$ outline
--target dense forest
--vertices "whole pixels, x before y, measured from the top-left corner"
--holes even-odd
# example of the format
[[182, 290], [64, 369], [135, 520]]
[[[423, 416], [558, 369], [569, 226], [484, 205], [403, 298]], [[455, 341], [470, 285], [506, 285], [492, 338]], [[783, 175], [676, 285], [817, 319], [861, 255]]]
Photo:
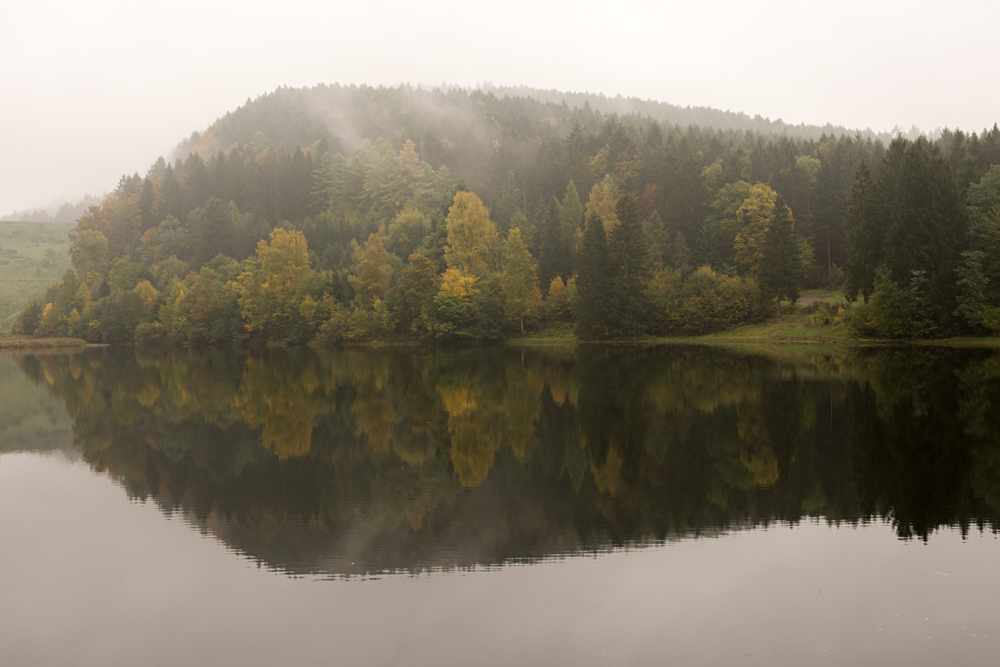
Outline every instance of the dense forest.
[[856, 336], [914, 337], [1000, 330], [1000, 128], [971, 134], [947, 130], [935, 141], [896, 137], [886, 145], [872, 135], [753, 130], [751, 124], [723, 129], [658, 121], [666, 112], [638, 104], [645, 115], [599, 110], [621, 100], [554, 102], [551, 92], [536, 98], [482, 91], [320, 86], [309, 89], [281, 89], [252, 101], [181, 144], [172, 163], [160, 157], [145, 175], [123, 176], [114, 191], [80, 218], [72, 237], [72, 269], [19, 316], [14, 332], [39, 336], [70, 335], [107, 343], [230, 344], [251, 340], [335, 343], [346, 340], [495, 340], [547, 327], [574, 332], [586, 340], [711, 332], [781, 313], [781, 301], [795, 303], [802, 287], [844, 286], [850, 299], [860, 294], [864, 302], [843, 315]]

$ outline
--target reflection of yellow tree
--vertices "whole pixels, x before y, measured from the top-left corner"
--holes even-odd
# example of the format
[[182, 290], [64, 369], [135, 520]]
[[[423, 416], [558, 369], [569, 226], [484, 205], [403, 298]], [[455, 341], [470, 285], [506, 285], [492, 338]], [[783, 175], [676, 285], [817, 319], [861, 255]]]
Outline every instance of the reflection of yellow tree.
[[506, 439], [516, 457], [522, 461], [526, 458], [529, 444], [534, 433], [534, 424], [540, 413], [540, 399], [544, 386], [544, 379], [538, 374], [537, 366], [533, 365], [524, 368], [511, 363], [506, 370], [499, 408], [504, 421]]
[[613, 494], [617, 491], [619, 483], [622, 464], [622, 459], [613, 443], [609, 448], [607, 455], [603, 463], [599, 466], [592, 461], [591, 468], [595, 483], [600, 490], [609, 492]]
[[437, 388], [448, 416], [448, 430], [451, 437], [451, 452], [452, 464], [462, 486], [468, 488], [476, 486], [485, 480], [492, 466], [495, 454], [500, 444], [499, 432], [500, 428], [499, 419], [491, 418], [490, 412], [484, 409], [482, 388], [474, 376], [464, 374], [446, 375], [438, 381]]
[[389, 361], [385, 356], [353, 352], [348, 354], [348, 372], [355, 389], [355, 397], [351, 406], [351, 411], [355, 417], [356, 435], [366, 435], [371, 446], [376, 451], [389, 451], [390, 444], [396, 412], [396, 401], [390, 391], [391, 374]]
[[361, 386], [351, 406], [351, 412], [355, 415], [357, 435], [365, 434], [371, 446], [375, 451], [388, 451], [395, 417], [395, 402], [389, 397], [387, 393], [369, 384]]
[[449, 418], [448, 428], [451, 435], [451, 453], [452, 463], [462, 487], [469, 488], [479, 485], [486, 479], [493, 464], [495, 453], [499, 445], [499, 420], [481, 412], [477, 412], [457, 417]]
[[290, 400], [286, 397], [278, 396], [265, 399], [268, 410], [262, 430], [262, 444], [266, 447], [271, 448], [280, 459], [295, 458], [306, 456], [309, 452], [311, 447], [312, 415], [303, 410], [300, 401]]
[[778, 480], [780, 474], [778, 460], [771, 446], [759, 403], [744, 403], [739, 406], [737, 431], [744, 445], [738, 459], [750, 475], [749, 486], [773, 486]]
[[306, 456], [310, 450], [314, 414], [308, 407], [305, 393], [301, 382], [288, 380], [300, 378], [299, 373], [290, 373], [280, 365], [272, 362], [250, 358], [246, 364], [242, 385], [235, 399], [235, 404], [251, 428], [262, 426], [262, 445], [272, 449], [280, 459]]

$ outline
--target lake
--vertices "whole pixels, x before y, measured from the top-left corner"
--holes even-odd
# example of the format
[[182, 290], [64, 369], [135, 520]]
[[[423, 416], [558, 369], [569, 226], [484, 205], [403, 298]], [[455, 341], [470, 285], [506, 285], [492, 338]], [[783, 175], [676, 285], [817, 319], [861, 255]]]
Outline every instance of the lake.
[[1000, 648], [1000, 541], [1000, 354], [985, 349], [647, 346], [343, 350], [154, 350], [110, 348], [0, 356], [0, 665], [663, 665], [923, 665], [992, 663]]

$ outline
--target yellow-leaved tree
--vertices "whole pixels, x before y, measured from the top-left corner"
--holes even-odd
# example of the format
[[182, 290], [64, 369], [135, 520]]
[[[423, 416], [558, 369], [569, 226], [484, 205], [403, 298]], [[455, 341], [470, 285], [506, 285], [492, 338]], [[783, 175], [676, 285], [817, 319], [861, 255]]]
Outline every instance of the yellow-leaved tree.
[[247, 331], [260, 333], [269, 338], [279, 338], [285, 335], [289, 321], [297, 318], [299, 307], [304, 296], [305, 284], [311, 273], [305, 236], [299, 231], [277, 228], [271, 232], [269, 241], [260, 240], [254, 255], [245, 262], [243, 271], [237, 280], [235, 287]]
[[478, 276], [485, 276], [489, 270], [489, 254], [495, 242], [496, 228], [481, 200], [472, 192], [458, 191], [455, 196], [446, 219], [447, 241], [445, 248], [445, 259], [448, 267]]
[[521, 230], [516, 227], [510, 231], [505, 246], [505, 262], [501, 280], [505, 317], [518, 322], [521, 333], [525, 333], [524, 319], [534, 315], [541, 300], [541, 296], [537, 286], [537, 275], [533, 259], [530, 254], [521, 237]]
[[363, 248], [356, 248], [354, 272], [347, 277], [355, 292], [359, 305], [369, 307], [376, 299], [383, 300], [389, 287], [393, 273], [388, 252], [384, 246], [381, 235], [377, 233], [371, 233]]
[[737, 222], [740, 228], [734, 240], [735, 260], [741, 272], [753, 276], [757, 276], [760, 260], [763, 253], [765, 236], [771, 221], [777, 193], [766, 184], [759, 183], [752, 188], [749, 195], [737, 211]]
[[602, 221], [606, 234], [610, 234], [612, 229], [617, 226], [619, 222], [616, 211], [616, 203], [614, 194], [608, 178], [602, 183], [595, 184], [590, 193], [589, 199], [585, 209], [585, 215], [589, 218], [592, 214], [597, 216]]

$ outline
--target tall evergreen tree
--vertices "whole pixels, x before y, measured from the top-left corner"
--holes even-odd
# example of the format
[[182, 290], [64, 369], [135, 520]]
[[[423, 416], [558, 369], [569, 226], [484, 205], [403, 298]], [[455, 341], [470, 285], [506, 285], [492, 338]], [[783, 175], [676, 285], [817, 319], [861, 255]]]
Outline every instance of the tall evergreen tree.
[[611, 285], [612, 281], [611, 266], [607, 240], [602, 220], [595, 214], [591, 214], [587, 219], [581, 248], [576, 286], [575, 312], [577, 336], [585, 340], [603, 339], [609, 336]]
[[781, 321], [781, 299], [787, 299], [794, 303], [799, 298], [799, 282], [802, 276], [802, 262], [791, 212], [779, 194], [775, 201], [770, 223], [765, 233], [763, 250], [759, 265], [759, 278], [762, 290], [766, 293], [775, 297], [777, 304], [777, 319]]
[[619, 224], [613, 228], [609, 245], [613, 268], [612, 295], [612, 320], [611, 331], [615, 337], [633, 338], [645, 333], [648, 308], [645, 289], [649, 273], [646, 242], [638, 216], [636, 201], [631, 192], [625, 191], [619, 199], [616, 209]]
[[866, 303], [874, 291], [875, 273], [882, 260], [884, 227], [880, 214], [875, 187], [867, 162], [861, 162], [857, 167], [851, 199], [848, 204], [848, 217], [845, 227], [847, 250], [847, 280], [846, 289], [848, 298], [853, 300], [859, 291]]
[[882, 218], [887, 221], [884, 244], [885, 252], [884, 260], [895, 283], [901, 286], [908, 286], [915, 270], [926, 272], [929, 315], [941, 331], [948, 331], [955, 320], [953, 313], [957, 305], [958, 290], [955, 270], [961, 263], [961, 253], [969, 248], [968, 218], [962, 194], [955, 181], [950, 163], [923, 137], [914, 142], [898, 139], [894, 140], [881, 166], [878, 182]]
[[543, 227], [541, 237], [541, 259], [539, 269], [539, 277], [543, 285], [548, 285], [555, 276], [568, 277], [571, 266], [571, 247], [565, 242], [562, 224], [562, 210], [557, 198], [553, 196], [550, 200], [543, 222]]
[[563, 200], [561, 209], [564, 227], [571, 239], [577, 229], [581, 229], [584, 223], [584, 207], [580, 199], [575, 183], [571, 180], [567, 186]]

